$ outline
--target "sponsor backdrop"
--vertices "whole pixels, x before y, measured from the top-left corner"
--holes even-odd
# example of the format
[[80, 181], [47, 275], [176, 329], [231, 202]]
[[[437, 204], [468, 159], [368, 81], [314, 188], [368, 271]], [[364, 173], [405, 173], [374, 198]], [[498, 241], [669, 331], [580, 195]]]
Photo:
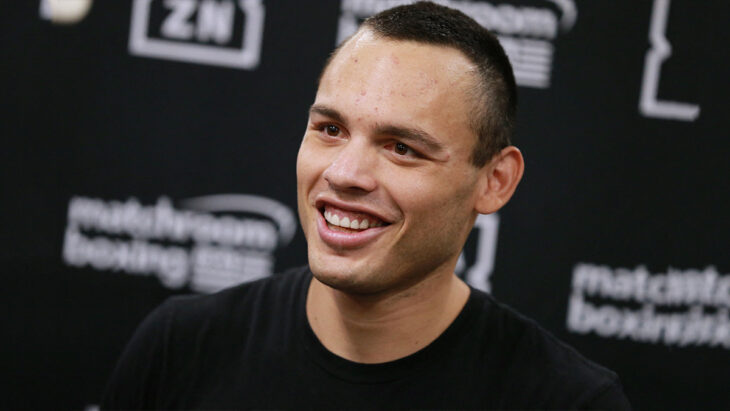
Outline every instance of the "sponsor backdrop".
[[[295, 215], [295, 157], [322, 64], [334, 46], [353, 32], [364, 17], [405, 1], [352, 0], [305, 2], [290, 0], [136, 0], [132, 1], [30, 0], [2, 4], [2, 151], [0, 256], [2, 265], [2, 408], [94, 409], [118, 355], [141, 318], [168, 296], [180, 293], [210, 293], [226, 286], [263, 277], [306, 262], [305, 243]], [[513, 201], [497, 215], [481, 216], [457, 266], [459, 275], [533, 318], [591, 358], [617, 371], [633, 404], [640, 409], [729, 409], [727, 382], [730, 378], [730, 217], [728, 118], [728, 1], [702, 1], [452, 0], [442, 2], [462, 10], [499, 35], [514, 65], [521, 100], [515, 142], [523, 151], [528, 169]]]

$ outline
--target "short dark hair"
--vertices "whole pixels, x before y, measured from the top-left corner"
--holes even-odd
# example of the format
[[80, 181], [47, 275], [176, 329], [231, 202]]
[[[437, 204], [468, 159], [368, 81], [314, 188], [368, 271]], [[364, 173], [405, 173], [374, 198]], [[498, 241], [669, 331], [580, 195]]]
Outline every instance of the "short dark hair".
[[517, 97], [515, 81], [511, 65], [505, 52], [496, 37], [470, 17], [460, 11], [425, 1], [400, 6], [385, 10], [366, 19], [361, 26], [370, 30], [375, 34], [392, 40], [407, 40], [428, 44], [452, 47], [462, 52], [477, 67], [479, 82], [474, 94], [474, 108], [471, 114], [471, 125], [478, 138], [470, 160], [475, 166], [481, 167], [502, 149], [510, 145], [516, 111]]

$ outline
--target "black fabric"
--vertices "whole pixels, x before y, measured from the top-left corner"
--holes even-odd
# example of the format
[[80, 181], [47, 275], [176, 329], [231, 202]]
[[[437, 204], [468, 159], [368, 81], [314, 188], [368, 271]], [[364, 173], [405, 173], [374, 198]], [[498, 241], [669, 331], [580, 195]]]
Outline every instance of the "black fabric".
[[318, 340], [308, 324], [305, 311], [306, 297], [311, 274], [306, 267], [271, 278], [238, 286], [213, 295], [170, 298], [141, 324], [124, 353], [110, 381], [102, 406], [109, 409], [178, 408], [213, 409], [387, 408], [492, 409], [525, 409], [576, 408], [621, 410], [630, 408], [615, 374], [587, 360], [533, 323], [474, 288], [463, 310], [445, 332], [427, 347], [405, 358], [383, 364], [362, 364], [349, 361], [332, 354]]

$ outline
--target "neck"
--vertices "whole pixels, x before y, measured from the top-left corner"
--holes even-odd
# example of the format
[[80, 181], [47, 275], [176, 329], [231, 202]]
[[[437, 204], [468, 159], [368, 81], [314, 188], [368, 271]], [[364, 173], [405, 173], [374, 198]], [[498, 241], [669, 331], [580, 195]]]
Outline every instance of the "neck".
[[306, 312], [310, 324], [316, 336], [328, 350], [341, 357], [358, 363], [379, 363], [391, 361], [410, 355], [430, 344], [453, 322], [465, 304], [470, 292], [468, 286], [451, 272], [430, 275], [410, 288], [396, 293], [373, 295], [353, 295], [330, 287], [313, 278], [307, 296]]

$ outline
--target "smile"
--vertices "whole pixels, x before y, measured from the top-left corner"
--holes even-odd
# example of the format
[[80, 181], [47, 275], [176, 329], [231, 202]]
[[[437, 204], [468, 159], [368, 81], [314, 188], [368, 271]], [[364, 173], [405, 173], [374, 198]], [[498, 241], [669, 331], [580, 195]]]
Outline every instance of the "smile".
[[324, 212], [323, 214], [326, 221], [328, 222], [330, 226], [349, 229], [352, 230], [364, 230], [370, 228], [383, 226], [384, 225], [383, 221], [374, 216], [361, 213], [356, 213], [347, 211], [329, 206], [325, 206]]
[[318, 233], [323, 242], [332, 247], [338, 249], [349, 248], [358, 248], [364, 246], [373, 241], [386, 229], [389, 223], [376, 216], [369, 213], [342, 208], [345, 206], [335, 206], [328, 203], [320, 205], [317, 221]]

